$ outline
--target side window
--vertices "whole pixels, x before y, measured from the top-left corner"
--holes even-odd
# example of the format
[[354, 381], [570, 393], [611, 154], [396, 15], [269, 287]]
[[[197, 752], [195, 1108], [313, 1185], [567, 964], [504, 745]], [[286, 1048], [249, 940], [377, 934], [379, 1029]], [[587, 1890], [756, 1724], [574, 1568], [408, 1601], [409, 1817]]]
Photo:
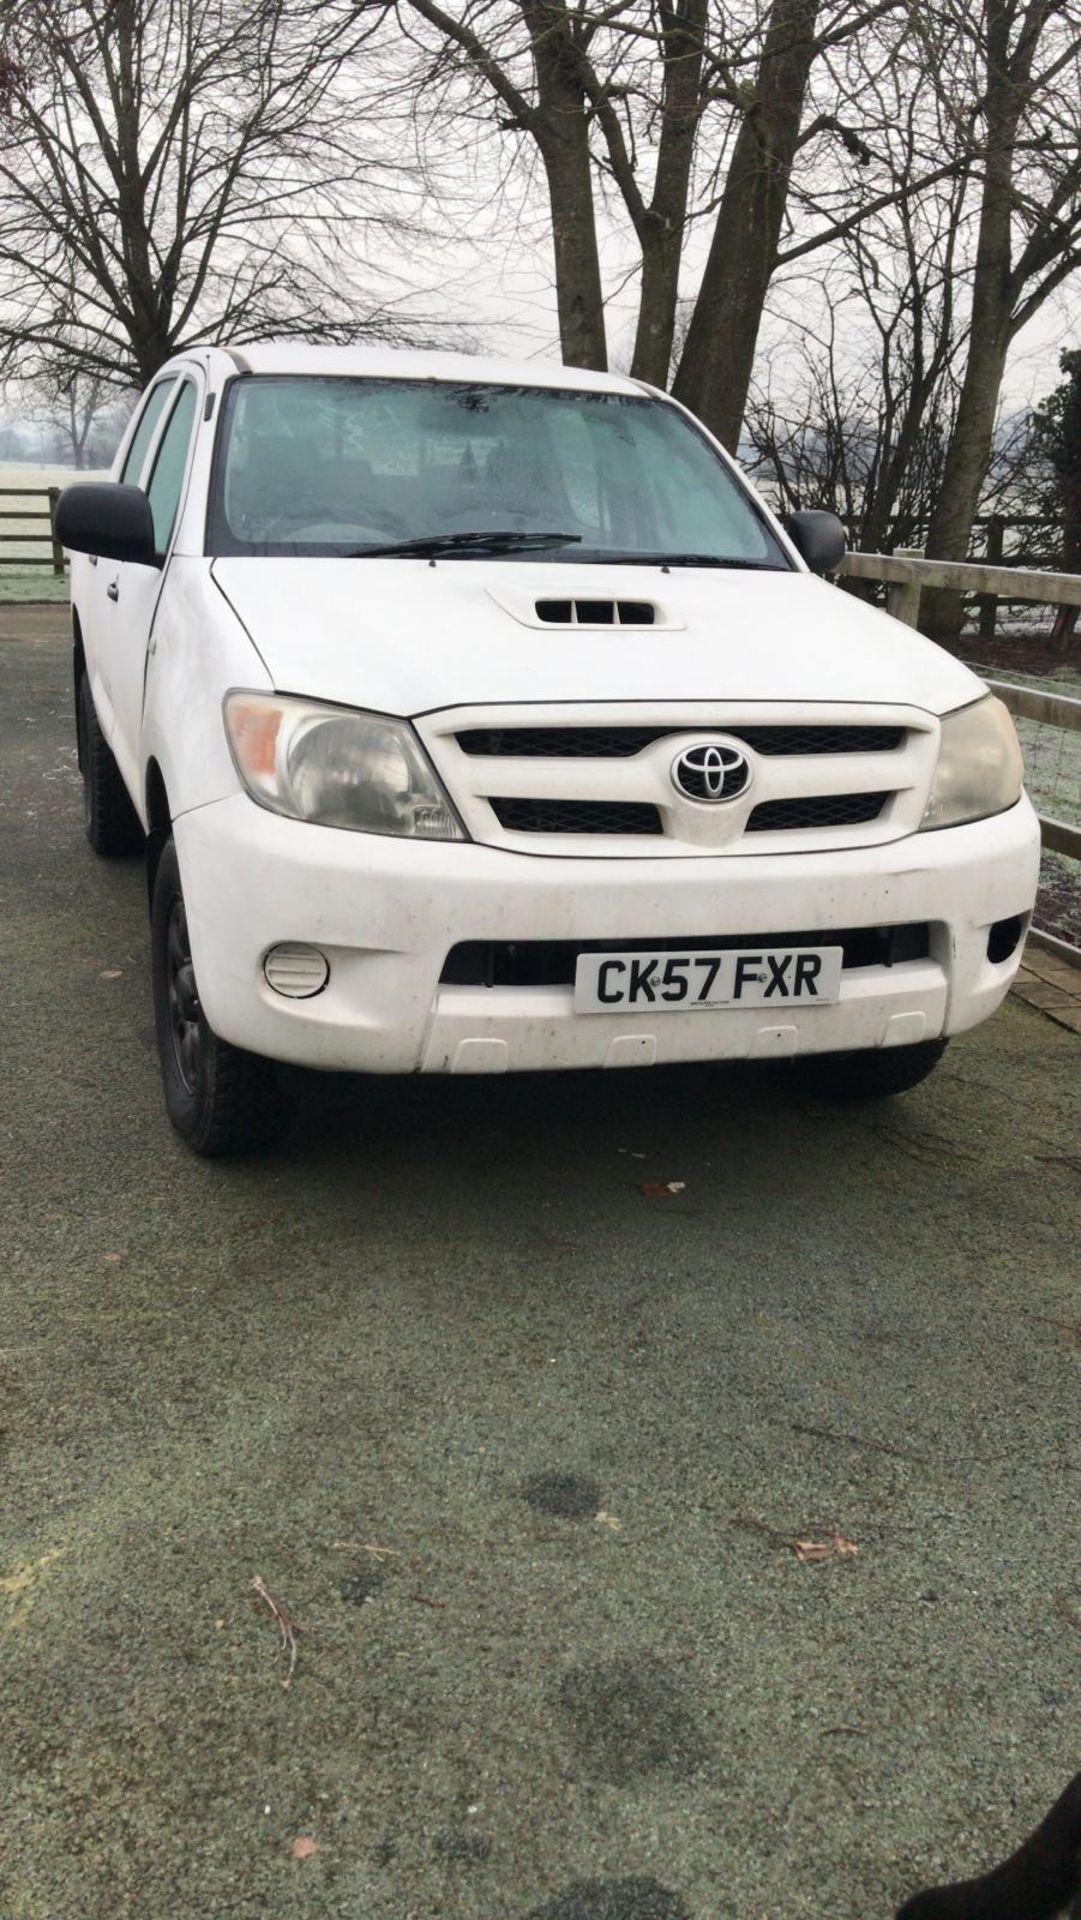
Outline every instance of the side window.
[[152, 388], [146, 400], [133, 437], [126, 454], [120, 477], [121, 483], [138, 484], [147, 451], [167, 400], [175, 389], [175, 378], [169, 378]]
[[184, 383], [159, 444], [148, 492], [153, 521], [156, 553], [164, 555], [169, 545], [180, 502], [197, 402], [196, 389], [190, 381]]

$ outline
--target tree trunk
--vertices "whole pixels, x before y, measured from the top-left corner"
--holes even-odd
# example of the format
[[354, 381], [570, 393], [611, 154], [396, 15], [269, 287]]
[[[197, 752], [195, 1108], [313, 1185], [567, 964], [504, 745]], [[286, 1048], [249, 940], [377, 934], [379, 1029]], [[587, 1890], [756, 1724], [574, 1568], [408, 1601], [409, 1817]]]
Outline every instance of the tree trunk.
[[116, 122], [114, 174], [123, 250], [123, 288], [127, 310], [126, 320], [133, 358], [142, 384], [147, 386], [172, 353], [167, 305], [155, 271], [141, 149], [144, 116], [140, 65], [142, 20], [133, 0], [118, 0], [113, 13], [113, 104]]
[[[998, 401], [1010, 337], [1008, 305], [996, 328], [980, 337], [975, 324], [953, 432], [950, 439], [939, 493], [932, 516], [926, 549], [927, 558], [960, 561], [968, 557], [973, 525], [990, 459]], [[945, 589], [926, 590], [921, 603], [921, 626], [926, 632], [956, 638], [963, 622], [963, 599], [959, 593]]]
[[934, 393], [938, 370], [936, 363], [930, 372], [912, 378], [901, 411], [900, 424], [890, 452], [882, 467], [860, 534], [865, 550], [881, 552], [894, 518], [896, 505], [910, 464], [916, 452], [928, 407]]
[[711, 247], [673, 389], [675, 396], [693, 410], [730, 450], [736, 450], [744, 414], [764, 302], [774, 269], [807, 87], [815, 55], [818, 0], [773, 0], [753, 100], [745, 115], [735, 143]]
[[564, 0], [536, 0], [521, 7], [531, 38], [537, 83], [537, 108], [534, 131], [546, 173], [550, 200], [560, 341], [564, 364], [604, 371], [608, 367], [603, 294], [596, 232], [586, 104], [573, 37], [575, 26]]
[[[972, 301], [971, 331], [965, 372], [938, 497], [932, 514], [926, 548], [927, 557], [958, 562], [967, 557], [980, 494], [990, 461], [997, 408], [1010, 340], [1015, 292], [1011, 270], [1014, 156], [1026, 76], [1011, 57], [1010, 42], [1016, 0], [986, 0], [986, 155]], [[944, 588], [926, 591], [921, 602], [921, 628], [947, 639], [959, 636], [963, 620], [962, 595]]]
[[642, 252], [642, 276], [639, 308], [631, 376], [663, 388], [668, 385], [677, 310], [678, 288], [692, 162], [702, 108], [701, 81], [709, 0], [683, 0], [683, 4], [662, 7], [664, 73], [657, 160], [652, 201], [637, 230]]

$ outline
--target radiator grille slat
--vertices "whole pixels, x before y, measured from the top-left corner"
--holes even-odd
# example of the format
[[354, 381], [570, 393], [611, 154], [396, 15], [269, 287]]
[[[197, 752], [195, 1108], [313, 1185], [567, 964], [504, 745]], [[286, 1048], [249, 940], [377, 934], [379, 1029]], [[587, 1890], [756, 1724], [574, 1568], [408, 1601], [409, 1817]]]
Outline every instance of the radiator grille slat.
[[458, 745], [467, 756], [518, 758], [631, 758], [655, 742], [677, 734], [699, 731], [706, 738], [714, 731], [740, 741], [764, 756], [823, 755], [893, 751], [904, 742], [905, 730], [897, 726], [845, 725], [725, 725], [713, 728], [691, 724], [683, 726], [540, 727], [468, 729], [456, 734]]
[[752, 810], [744, 831], [748, 833], [771, 831], [794, 831], [815, 828], [865, 824], [878, 818], [890, 794], [878, 792], [857, 794], [804, 796], [776, 799], [761, 803]]
[[509, 831], [534, 834], [547, 833], [599, 835], [659, 835], [664, 831], [659, 810], [654, 804], [636, 802], [489, 797], [489, 802], [501, 825]]

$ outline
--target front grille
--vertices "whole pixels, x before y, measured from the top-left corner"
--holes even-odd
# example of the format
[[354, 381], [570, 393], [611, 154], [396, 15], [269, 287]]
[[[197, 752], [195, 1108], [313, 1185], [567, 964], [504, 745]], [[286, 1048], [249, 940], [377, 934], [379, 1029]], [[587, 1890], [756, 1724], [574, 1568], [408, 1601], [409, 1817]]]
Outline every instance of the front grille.
[[[682, 726], [646, 727], [625, 726], [558, 728], [483, 728], [466, 730], [456, 735], [459, 746], [466, 755], [483, 757], [630, 758], [660, 739], [697, 730], [694, 723]], [[821, 755], [893, 751], [904, 742], [903, 727], [842, 725], [739, 726], [698, 727], [704, 738], [714, 731], [738, 740], [764, 756]]]
[[637, 802], [489, 797], [489, 803], [501, 825], [508, 831], [535, 834], [628, 835], [660, 835], [663, 830], [659, 809], [651, 804]]
[[928, 957], [930, 949], [929, 923], [910, 923], [897, 926], [702, 937], [629, 939], [619, 938], [580, 941], [464, 942], [449, 951], [441, 973], [441, 984], [505, 987], [573, 985], [578, 955], [590, 952], [689, 952], [764, 948], [774, 951], [792, 948], [842, 946], [846, 971]]
[[744, 832], [786, 831], [863, 824], [877, 819], [890, 795], [884, 792], [856, 794], [808, 796], [777, 799], [759, 804], [752, 810]]

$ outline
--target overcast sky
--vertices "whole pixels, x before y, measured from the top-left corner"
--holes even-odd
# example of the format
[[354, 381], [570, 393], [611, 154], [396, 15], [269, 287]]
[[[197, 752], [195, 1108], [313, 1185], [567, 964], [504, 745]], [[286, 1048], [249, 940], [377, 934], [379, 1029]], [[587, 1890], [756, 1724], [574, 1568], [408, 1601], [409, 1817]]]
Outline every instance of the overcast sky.
[[[447, 242], [439, 251], [446, 311], [483, 338], [484, 349], [510, 357], [559, 359], [559, 349], [549, 241], [543, 220], [537, 219], [522, 234], [511, 236], [485, 233], [479, 219], [468, 239]], [[1081, 345], [1081, 273], [1055, 295], [1019, 335], [1012, 349], [1003, 388], [1003, 406], [1010, 411], [1039, 401], [1059, 380], [1058, 356], [1062, 348]], [[637, 307], [637, 285], [633, 281], [609, 300], [609, 351], [613, 367], [629, 362]], [[767, 314], [757, 357], [783, 376], [785, 357], [791, 357], [793, 379], [796, 373], [793, 336], [779, 313]], [[618, 286], [627, 268], [615, 231], [602, 237], [607, 286]], [[683, 285], [692, 295], [708, 243], [708, 232], [701, 228], [691, 236]], [[816, 277], [813, 272], [801, 281], [801, 301]], [[418, 291], [414, 305], [425, 308], [424, 291]]]

